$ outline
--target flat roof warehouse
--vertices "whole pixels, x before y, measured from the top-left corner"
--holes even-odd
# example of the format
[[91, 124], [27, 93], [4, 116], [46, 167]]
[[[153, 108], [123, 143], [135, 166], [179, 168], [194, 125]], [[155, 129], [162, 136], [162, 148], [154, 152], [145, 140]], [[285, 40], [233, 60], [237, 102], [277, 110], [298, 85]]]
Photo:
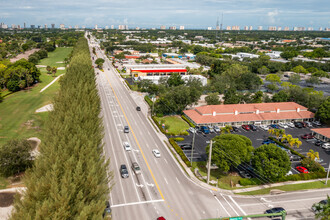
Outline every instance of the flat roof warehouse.
[[292, 102], [281, 102], [279, 103], [265, 103], [243, 104], [215, 105], [209, 105], [205, 106], [197, 107], [191, 110], [185, 110], [184, 114], [193, 121], [194, 124], [198, 125], [211, 124], [224, 125], [228, 124], [233, 125], [238, 125], [246, 123], [254, 123], [267, 124], [276, 123], [282, 121], [287, 121], [298, 120], [296, 121], [310, 120], [314, 118], [314, 113], [307, 110], [307, 108], [296, 103]]

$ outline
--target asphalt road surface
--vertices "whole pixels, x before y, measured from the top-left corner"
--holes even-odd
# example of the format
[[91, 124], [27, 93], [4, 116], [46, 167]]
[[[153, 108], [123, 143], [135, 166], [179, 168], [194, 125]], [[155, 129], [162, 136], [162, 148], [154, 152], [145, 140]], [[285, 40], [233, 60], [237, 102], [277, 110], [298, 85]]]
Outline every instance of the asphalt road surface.
[[[145, 115], [140, 111], [136, 111], [137, 105], [125, 83], [116, 71], [92, 37], [90, 43], [90, 52], [95, 46], [97, 55], [91, 54], [94, 60], [98, 57], [106, 60], [103, 67], [104, 72], [97, 70], [96, 81], [98, 86], [101, 103], [104, 126], [104, 149], [106, 158], [110, 158], [110, 168], [114, 177], [112, 182], [114, 185], [109, 196], [112, 210], [112, 216], [114, 220], [138, 219], [149, 220], [162, 216], [168, 220], [177, 219], [192, 220], [262, 213], [270, 207], [281, 206], [288, 210], [288, 219], [313, 219], [314, 214], [310, 210], [312, 204], [324, 198], [330, 193], [330, 189], [293, 193], [288, 193], [275, 196], [259, 197], [236, 196], [229, 192], [209, 189], [201, 186], [190, 179], [184, 172]], [[120, 164], [126, 164], [130, 177], [123, 179], [120, 174]], [[131, 169], [132, 162], [137, 162], [141, 168], [141, 174], [135, 175]], [[126, 141], [130, 143], [132, 150], [127, 152], [122, 145]], [[161, 158], [155, 158], [151, 149], [158, 149], [161, 154]], [[129, 126], [130, 133], [123, 133], [124, 126]]]

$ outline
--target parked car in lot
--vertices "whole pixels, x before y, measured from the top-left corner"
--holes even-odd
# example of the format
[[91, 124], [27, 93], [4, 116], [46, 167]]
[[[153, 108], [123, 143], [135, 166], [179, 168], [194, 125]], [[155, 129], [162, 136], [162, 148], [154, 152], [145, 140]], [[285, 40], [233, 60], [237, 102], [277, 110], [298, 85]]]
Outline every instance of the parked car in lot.
[[265, 140], [261, 143], [264, 144], [268, 144], [266, 145], [273, 143], [277, 143], [275, 141], [267, 139], [268, 140]]
[[214, 133], [215, 132], [212, 126], [210, 125], [208, 126], [209, 130], [210, 133]]
[[313, 121], [312, 124], [314, 126], [321, 126], [321, 125], [320, 121]]
[[111, 218], [111, 210], [109, 201], [106, 201], [106, 208], [105, 208], [102, 216], [104, 217], [102, 218], [109, 217]]
[[252, 176], [247, 172], [243, 171], [239, 171], [239, 175], [243, 178], [252, 178]]
[[209, 128], [207, 126], [203, 126], [202, 125], [201, 130], [204, 134], [209, 134], [210, 132]]
[[303, 139], [313, 139], [314, 137], [314, 135], [310, 134], [305, 134], [300, 137]]
[[122, 164], [120, 168], [121, 177], [124, 178], [128, 178], [129, 176], [127, 168], [125, 164]]
[[330, 143], [324, 143], [322, 146], [322, 148], [326, 149], [330, 149]]
[[278, 125], [282, 128], [288, 128], [288, 125], [282, 122], [279, 122]]
[[219, 127], [218, 126], [214, 126], [214, 131], [219, 133], [221, 131]]
[[307, 126], [308, 127], [313, 127], [311, 122], [307, 121], [305, 122]]
[[[270, 209], [269, 209], [265, 211], [265, 214], [281, 213], [284, 213], [282, 212], [286, 213], [286, 210], [284, 208], [280, 207], [275, 207]], [[270, 218], [276, 217], [274, 216], [267, 216]]]
[[271, 124], [270, 127], [275, 129], [279, 129], [279, 126], [276, 124]]
[[265, 125], [260, 125], [260, 128], [265, 131], [268, 131], [269, 129], [269, 127]]
[[303, 128], [303, 126], [301, 122], [294, 122], [295, 127], [299, 128]]
[[297, 166], [296, 169], [301, 173], [309, 173], [307, 169], [307, 168], [301, 166]]
[[238, 131], [238, 128], [236, 126], [232, 126], [232, 130], [236, 132]]
[[131, 151], [131, 148], [129, 143], [127, 142], [123, 142], [124, 149], [127, 151]]
[[301, 159], [301, 157], [297, 155], [292, 154], [292, 155], [289, 156], [290, 161], [294, 162], [295, 161], [300, 161]]
[[134, 172], [136, 175], [141, 173], [141, 170], [137, 162], [133, 162], [132, 164], [132, 168]]
[[249, 125], [242, 125], [242, 128], [247, 131], [251, 130], [250, 129]]
[[156, 158], [160, 158], [161, 156], [161, 155], [158, 149], [153, 149], [152, 152]]
[[290, 128], [294, 128], [295, 127], [294, 123], [290, 122], [287, 123], [287, 124]]
[[255, 125], [251, 124], [249, 126], [252, 131], [256, 131], [257, 129]]
[[128, 126], [124, 126], [124, 133], [129, 133], [129, 127]]
[[292, 171], [291, 170], [289, 171], [288, 172], [285, 176], [293, 175]]
[[196, 133], [196, 129], [192, 127], [191, 127], [187, 130], [192, 133]]
[[191, 150], [192, 149], [192, 145], [186, 144], [187, 145], [182, 145], [180, 146], [182, 150]]
[[317, 146], [321, 146], [325, 143], [323, 141], [319, 140], [317, 140], [314, 144]]
[[314, 161], [318, 163], [322, 163], [324, 160], [320, 158], [315, 158]]

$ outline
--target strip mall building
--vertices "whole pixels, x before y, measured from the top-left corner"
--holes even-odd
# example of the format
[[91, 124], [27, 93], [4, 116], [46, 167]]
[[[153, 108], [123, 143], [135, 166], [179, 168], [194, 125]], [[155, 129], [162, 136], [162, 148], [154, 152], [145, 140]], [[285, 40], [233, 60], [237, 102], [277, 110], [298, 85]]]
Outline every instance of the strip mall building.
[[267, 125], [280, 122], [305, 121], [310, 121], [314, 120], [314, 113], [311, 112], [305, 107], [293, 102], [281, 102], [279, 103], [265, 103], [243, 104], [212, 105], [197, 107], [193, 109], [184, 111], [185, 116], [189, 118], [194, 124], [199, 126], [204, 125], [216, 125], [221, 126], [230, 125], [237, 126], [245, 124], [251, 124], [260, 125], [262, 124]]

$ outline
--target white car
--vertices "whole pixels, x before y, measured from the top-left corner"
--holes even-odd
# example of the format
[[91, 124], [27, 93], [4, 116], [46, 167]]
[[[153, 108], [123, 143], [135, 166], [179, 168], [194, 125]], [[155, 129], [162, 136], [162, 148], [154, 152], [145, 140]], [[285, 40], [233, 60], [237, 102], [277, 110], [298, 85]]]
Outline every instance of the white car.
[[287, 124], [290, 128], [294, 128], [295, 127], [294, 123], [290, 122], [287, 123]]
[[127, 151], [131, 151], [131, 148], [129, 143], [127, 142], [123, 142], [124, 149]]
[[279, 122], [278, 125], [283, 128], [288, 128], [288, 125], [282, 122]]
[[269, 129], [270, 128], [266, 125], [260, 125], [260, 128], [263, 130], [268, 131]]
[[292, 171], [291, 170], [287, 172], [289, 173], [286, 174], [286, 176], [293, 175]]
[[314, 161], [318, 163], [322, 163], [323, 161], [323, 159], [321, 159], [315, 158]]
[[153, 149], [152, 152], [156, 158], [160, 158], [161, 156], [161, 155], [158, 149]]
[[326, 149], [330, 149], [330, 143], [324, 143], [322, 146], [322, 148]]
[[191, 127], [187, 130], [190, 131], [192, 133], [196, 133], [196, 129], [192, 127]]
[[215, 131], [211, 125], [208, 126], [209, 130], [210, 133], [214, 133]]
[[220, 132], [221, 131], [219, 127], [218, 126], [214, 126], [215, 133], [216, 132]]

